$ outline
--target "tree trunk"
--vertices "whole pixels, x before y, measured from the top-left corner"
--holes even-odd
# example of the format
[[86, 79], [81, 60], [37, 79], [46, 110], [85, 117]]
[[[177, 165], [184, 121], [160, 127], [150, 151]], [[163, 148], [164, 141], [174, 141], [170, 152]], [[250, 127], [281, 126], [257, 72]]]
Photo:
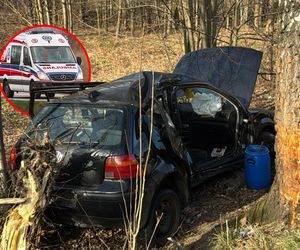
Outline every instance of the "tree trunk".
[[190, 0], [181, 0], [181, 8], [182, 22], [184, 37], [184, 43], [185, 53], [196, 50], [195, 49], [194, 28], [192, 5], [192, 1]]
[[43, 14], [42, 9], [41, 0], [36, 0], [36, 6], [37, 10], [38, 22], [39, 24], [43, 24]]
[[115, 37], [118, 38], [120, 33], [121, 20], [122, 8], [121, 10], [122, 6], [122, 0], [119, 0], [118, 3], [118, 7], [117, 18], [116, 29], [115, 33]]
[[104, 22], [103, 20], [104, 32], [107, 33], [108, 31], [108, 5], [107, 1], [105, 1], [104, 10], [103, 8], [104, 16]]
[[201, 34], [200, 32], [199, 39], [199, 48], [207, 48], [207, 41], [206, 37], [207, 31], [206, 19], [207, 21], [206, 14], [207, 14], [206, 7], [206, 0], [204, 0], [199, 2], [199, 7], [198, 11], [199, 19], [199, 27]]
[[129, 1], [132, 3], [130, 5], [132, 9], [130, 11], [130, 31], [132, 38], [134, 35], [134, 31], [135, 25], [134, 27], [135, 15], [135, 9], [132, 7], [134, 7], [134, 3], [133, 1]]
[[0, 197], [4, 197], [6, 193], [7, 174], [6, 171], [7, 170], [6, 163], [5, 151], [3, 133], [2, 114], [2, 95], [0, 91]]
[[51, 22], [52, 24], [56, 24], [57, 22], [56, 7], [56, 0], [52, 0], [54, 1], [51, 1]]
[[45, 15], [46, 24], [50, 25], [51, 21], [50, 23], [50, 18], [49, 5], [48, 0], [44, 0]]
[[66, 29], [68, 29], [68, 20], [67, 11], [66, 0], [61, 0], [62, 5], [63, 19], [63, 27]]
[[260, 28], [261, 20], [261, 16], [260, 18], [261, 12], [261, 4], [260, 0], [256, 0], [255, 4], [254, 15], [255, 19], [254, 17], [254, 24], [256, 28]]
[[73, 32], [73, 22], [72, 7], [72, 3], [71, 1], [73, 0], [67, 0], [67, 11], [68, 19], [67, 23], [68, 21], [68, 26], [70, 31]]
[[299, 18], [300, 12], [300, 1], [293, 5], [290, 1], [286, 1], [284, 8], [285, 12], [282, 19], [284, 29], [281, 33], [279, 48], [279, 53], [277, 59], [277, 72], [276, 87], [275, 110], [276, 136], [276, 174], [275, 181], [270, 192], [267, 197], [254, 208], [250, 213], [250, 220], [257, 222], [268, 222], [276, 220], [280, 220], [284, 222], [291, 228], [300, 228], [300, 133], [300, 80], [299, 76], [300, 72], [299, 66], [300, 60], [300, 39], [299, 35], [300, 29], [300, 22]]
[[277, 136], [276, 147], [277, 181], [279, 190], [281, 210], [287, 223], [293, 228], [300, 227], [300, 138], [300, 80], [299, 76], [300, 72], [299, 66], [300, 62], [300, 39], [299, 35], [300, 29], [300, 23], [299, 18], [300, 12], [299, 8], [300, 4], [299, 0], [294, 6], [291, 2], [287, 1], [287, 5], [285, 9], [290, 9], [289, 13], [285, 13], [284, 17], [284, 21], [287, 26], [282, 38], [282, 43], [280, 46], [280, 53], [277, 68], [277, 80], [276, 84], [277, 94], [275, 103], [276, 117], [276, 126]]
[[100, 35], [101, 24], [100, 20], [101, 16], [100, 18], [100, 12], [102, 7], [100, 4], [100, 7], [98, 2], [96, 5], [97, 24], [97, 27], [98, 35]]

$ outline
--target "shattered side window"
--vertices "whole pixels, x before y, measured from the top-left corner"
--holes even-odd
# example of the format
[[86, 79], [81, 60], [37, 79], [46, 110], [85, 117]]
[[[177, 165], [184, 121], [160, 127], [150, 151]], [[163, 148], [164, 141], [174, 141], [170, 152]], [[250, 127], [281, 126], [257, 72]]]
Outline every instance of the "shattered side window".
[[223, 98], [218, 94], [208, 89], [195, 87], [193, 88], [186, 88], [177, 90], [176, 96], [177, 98], [177, 104], [179, 104], [181, 110], [182, 109], [187, 109], [191, 108], [193, 112], [195, 112], [197, 115], [202, 116], [215, 117], [217, 113], [221, 111], [223, 106], [224, 102]]

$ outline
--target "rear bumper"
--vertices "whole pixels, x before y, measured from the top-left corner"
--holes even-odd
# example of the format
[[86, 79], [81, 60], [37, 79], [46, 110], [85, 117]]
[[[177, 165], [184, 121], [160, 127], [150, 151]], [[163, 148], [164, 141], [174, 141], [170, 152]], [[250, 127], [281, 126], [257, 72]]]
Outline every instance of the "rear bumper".
[[130, 213], [130, 202], [134, 198], [128, 193], [103, 193], [96, 191], [85, 191], [73, 189], [72, 190], [60, 189], [54, 196], [53, 201], [47, 211], [47, 215], [51, 218], [53, 222], [61, 224], [69, 224], [82, 227], [99, 226], [106, 228], [124, 227], [124, 220], [126, 213]]

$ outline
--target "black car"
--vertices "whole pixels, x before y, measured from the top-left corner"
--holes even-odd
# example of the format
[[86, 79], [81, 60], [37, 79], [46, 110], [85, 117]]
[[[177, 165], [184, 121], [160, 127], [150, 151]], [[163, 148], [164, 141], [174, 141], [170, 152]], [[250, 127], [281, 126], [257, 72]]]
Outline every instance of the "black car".
[[[180, 214], [183, 207], [188, 203], [190, 190], [208, 177], [243, 166], [243, 156], [245, 147], [250, 144], [264, 142], [272, 150], [275, 133], [272, 113], [264, 110], [248, 110], [262, 55], [260, 52], [246, 48], [223, 47], [203, 50], [185, 55], [180, 61], [172, 74], [153, 72], [139, 72], [60, 99], [54, 99], [33, 118], [33, 125], [26, 130], [27, 137], [33, 135], [35, 126], [41, 132], [50, 127], [50, 138], [56, 141], [57, 160], [61, 165], [61, 173], [56, 182], [53, 201], [48, 211], [54, 219], [64, 223], [82, 226], [98, 225], [108, 228], [123, 226], [126, 212], [131, 215], [134, 196], [134, 180], [139, 172], [139, 159], [145, 162], [150, 139], [152, 143], [146, 174], [146, 181], [141, 228], [154, 229], [158, 213], [163, 215], [154, 237], [155, 243], [162, 244], [170, 236], [175, 233], [180, 221]], [[13, 150], [11, 166], [17, 168], [23, 156], [15, 153], [20, 152], [24, 144], [25, 137], [21, 137]], [[152, 138], [150, 138], [151, 122], [151, 107], [153, 103], [153, 121]]]

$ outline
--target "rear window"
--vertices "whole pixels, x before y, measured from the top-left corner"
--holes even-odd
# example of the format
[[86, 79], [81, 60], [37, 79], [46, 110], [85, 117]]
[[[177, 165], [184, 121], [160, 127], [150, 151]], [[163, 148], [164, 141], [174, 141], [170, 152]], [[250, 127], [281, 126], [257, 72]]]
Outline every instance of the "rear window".
[[[120, 145], [123, 139], [124, 121], [124, 111], [121, 109], [98, 107], [83, 105], [79, 106], [77, 105], [62, 104], [58, 105], [48, 105], [41, 110], [33, 120], [33, 125], [26, 130], [29, 137], [36, 136], [41, 138], [48, 130], [51, 139], [63, 144], [67, 144], [72, 143], [86, 145], [99, 145], [108, 147]], [[33, 133], [36, 129], [37, 133]]]

